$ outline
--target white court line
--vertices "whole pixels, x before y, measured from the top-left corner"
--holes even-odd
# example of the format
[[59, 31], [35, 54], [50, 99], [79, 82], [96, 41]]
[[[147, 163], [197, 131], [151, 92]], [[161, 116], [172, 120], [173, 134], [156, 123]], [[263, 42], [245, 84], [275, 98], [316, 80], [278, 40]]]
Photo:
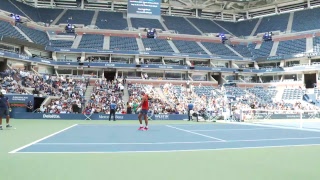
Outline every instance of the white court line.
[[247, 131], [262, 130], [277, 130], [280, 128], [273, 128], [269, 127], [271, 128], [256, 128], [240, 129], [218, 129], [202, 130], [190, 130], [188, 131], [199, 132], [205, 132], [209, 131], [207, 132], [214, 131]]
[[294, 130], [307, 131], [316, 132], [320, 132], [320, 128], [319, 130], [315, 129], [305, 128], [292, 127], [286, 126], [279, 126], [275, 125], [259, 124], [249, 123], [241, 122], [228, 122], [224, 124], [231, 124], [242, 125], [247, 126], [264, 127], [276, 128], [281, 129]]
[[28, 144], [18, 148], [14, 150], [9, 152], [10, 153], [16, 153], [21, 150], [37, 143], [51, 137], [60, 133], [67, 130], [72, 128], [78, 125], [76, 124], [73, 125], [59, 131], [44, 137]]
[[205, 137], [212, 139], [219, 140], [219, 141], [223, 141], [224, 143], [225, 140], [218, 138], [214, 138], [216, 137], [209, 136], [202, 134], [198, 133], [183, 129], [175, 127], [170, 125], [166, 125], [167, 127], [182, 131], [197, 135]]
[[110, 154], [129, 153], [165, 153], [184, 152], [189, 152], [208, 151], [214, 151], [233, 150], [238, 150], [257, 149], [277, 148], [300, 147], [317, 146], [320, 146], [320, 144], [305, 144], [303, 145], [287, 145], [271, 146], [267, 146], [251, 147], [247, 147], [231, 148], [227, 148], [207, 149], [200, 149], [180, 150], [166, 150], [160, 151], [162, 150], [152, 151], [125, 151], [105, 152], [18, 152], [16, 153], [29, 154]]
[[214, 143], [224, 143], [243, 142], [254, 142], [273, 141], [278, 141], [297, 140], [305, 140], [320, 139], [320, 137], [303, 137], [301, 138], [283, 138], [265, 139], [261, 139], [243, 140], [237, 140], [219, 141], [204, 141], [186, 142], [157, 142], [151, 143], [153, 142], [147, 143], [38, 143], [34, 145], [156, 145], [183, 144], [195, 144]]

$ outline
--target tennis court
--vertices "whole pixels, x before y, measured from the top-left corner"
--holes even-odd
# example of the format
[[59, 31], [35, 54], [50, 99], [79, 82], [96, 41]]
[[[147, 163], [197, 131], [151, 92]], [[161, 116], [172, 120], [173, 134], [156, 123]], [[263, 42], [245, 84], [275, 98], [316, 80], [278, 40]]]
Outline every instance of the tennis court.
[[[229, 179], [243, 177], [243, 179], [271, 179], [262, 177], [261, 174], [269, 175], [262, 169], [274, 171], [273, 179], [297, 179], [308, 176], [307, 180], [319, 178], [320, 174], [315, 166], [310, 168], [309, 164], [319, 165], [320, 157], [317, 153], [320, 149], [320, 129], [302, 128], [294, 126], [288, 126], [262, 123], [258, 124], [238, 123], [200, 123], [176, 121], [151, 121], [150, 131], [138, 131], [136, 121], [114, 122], [74, 121], [16, 121], [17, 130], [4, 130], [0, 136], [7, 137], [14, 136], [20, 143], [7, 141], [8, 147], [4, 161], [13, 167], [2, 166], [10, 172], [11, 168], [16, 170], [19, 174], [34, 167], [38, 169], [38, 175], [32, 175], [30, 179], [41, 177], [47, 179], [61, 179], [62, 175], [46, 176], [49, 172], [57, 170], [67, 173], [65, 168], [69, 169], [69, 179], [88, 179], [89, 175], [96, 179], [102, 179], [110, 176], [114, 179], [149, 179], [149, 177], [138, 177], [141, 171], [154, 179], [195, 179], [193, 178], [204, 179], [218, 175], [224, 179]], [[10, 173], [6, 179], [18, 179], [16, 174]], [[239, 174], [239, 176], [228, 173], [228, 169]], [[29, 179], [29, 173], [25, 173], [24, 179]], [[151, 173], [160, 173], [158, 178]], [[296, 167], [301, 172], [295, 172]], [[139, 164], [143, 167], [135, 167]], [[105, 172], [100, 168], [106, 168]]]

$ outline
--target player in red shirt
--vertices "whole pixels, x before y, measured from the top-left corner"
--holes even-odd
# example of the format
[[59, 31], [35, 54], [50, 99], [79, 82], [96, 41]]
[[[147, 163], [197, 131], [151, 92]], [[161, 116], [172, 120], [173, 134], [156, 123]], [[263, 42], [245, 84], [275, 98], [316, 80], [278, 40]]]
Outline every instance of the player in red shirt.
[[[140, 124], [140, 126], [138, 130], [140, 130], [144, 131], [148, 130], [148, 115], [149, 107], [148, 96], [145, 92], [141, 92], [142, 98], [142, 100], [138, 108], [142, 107], [141, 108], [141, 109], [139, 113], [138, 117]], [[144, 117], [145, 123], [145, 127], [143, 127], [142, 120], [142, 116]]]

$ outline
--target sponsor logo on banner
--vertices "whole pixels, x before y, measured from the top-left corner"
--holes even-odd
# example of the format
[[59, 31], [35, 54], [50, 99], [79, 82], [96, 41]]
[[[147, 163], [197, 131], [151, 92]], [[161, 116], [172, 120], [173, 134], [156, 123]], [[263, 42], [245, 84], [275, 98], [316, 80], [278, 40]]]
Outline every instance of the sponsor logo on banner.
[[9, 96], [8, 94], [9, 101], [12, 103], [25, 103], [29, 101], [33, 101], [32, 98], [32, 96], [28, 95], [27, 96], [21, 95], [17, 95]]
[[158, 120], [170, 120], [169, 116], [170, 117], [169, 115], [163, 115], [157, 114], [156, 116], [155, 114], [155, 119]]
[[139, 52], [140, 55], [149, 55], [151, 53], [145, 52]]
[[21, 55], [19, 55], [19, 58], [25, 60], [29, 60], [31, 58], [29, 56]]
[[54, 119], [60, 119], [60, 115], [56, 114], [43, 114], [43, 118]]
[[41, 60], [41, 62], [51, 64], [51, 62], [47, 60]]
[[60, 49], [60, 51], [65, 52], [70, 52], [70, 49]]
[[300, 118], [300, 114], [288, 114], [287, 113], [286, 118], [291, 119], [296, 119]]
[[[124, 116], [122, 115], [115, 115], [115, 119], [119, 120], [123, 120], [124, 118]], [[99, 115], [99, 119], [109, 119], [109, 115]], [[112, 118], [113, 118], [113, 117], [112, 116]]]
[[172, 66], [159, 66], [158, 68], [170, 69], [174, 69], [173, 68]]
[[105, 66], [110, 67], [115, 67], [115, 64], [105, 64]]
[[115, 119], [118, 119], [123, 120], [124, 118], [125, 117], [121, 115], [117, 115], [116, 114]]
[[106, 115], [99, 115], [99, 119], [106, 119], [110, 117]]

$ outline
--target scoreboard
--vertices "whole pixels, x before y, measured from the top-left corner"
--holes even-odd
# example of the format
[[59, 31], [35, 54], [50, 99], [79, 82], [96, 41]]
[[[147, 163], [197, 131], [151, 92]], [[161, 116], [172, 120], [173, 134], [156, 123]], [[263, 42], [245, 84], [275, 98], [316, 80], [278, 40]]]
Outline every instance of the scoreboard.
[[161, 16], [161, 0], [128, 0], [128, 6], [127, 11], [128, 9], [128, 14], [143, 15]]

